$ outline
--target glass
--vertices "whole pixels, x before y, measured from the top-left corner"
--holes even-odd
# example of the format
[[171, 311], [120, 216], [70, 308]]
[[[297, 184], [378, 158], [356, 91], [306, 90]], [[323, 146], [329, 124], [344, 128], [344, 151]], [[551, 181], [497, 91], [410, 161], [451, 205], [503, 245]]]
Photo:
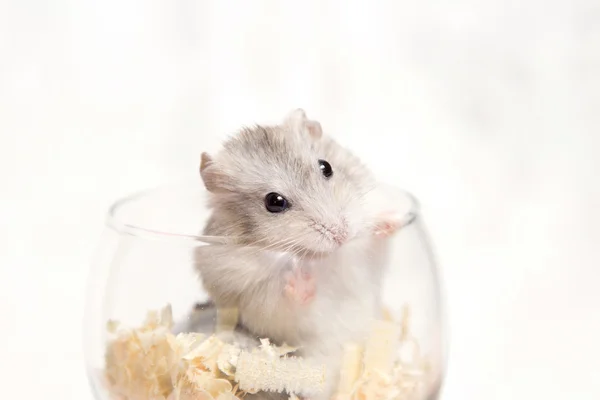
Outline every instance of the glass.
[[[203, 288], [194, 267], [194, 255], [206, 246], [224, 246], [231, 238], [199, 236], [200, 232], [209, 215], [206, 205], [206, 192], [200, 181], [179, 183], [150, 190], [118, 201], [111, 207], [104, 236], [92, 267], [85, 323], [85, 347], [88, 376], [97, 399], [225, 399], [248, 392], [247, 399], [264, 393], [253, 394], [261, 385], [290, 390], [300, 397], [350, 399], [437, 399], [445, 368], [445, 347], [440, 289], [435, 262], [416, 202], [410, 194], [389, 187], [399, 210], [403, 210], [401, 229], [385, 240], [389, 245], [386, 262], [387, 269], [381, 287], [382, 313], [365, 330], [365, 337], [339, 347], [341, 352], [311, 359], [302, 347], [297, 353], [275, 340], [258, 342], [237, 326], [238, 309], [215, 308]], [[315, 321], [315, 330], [333, 320], [340, 319], [333, 326], [356, 323], [352, 314], [331, 314], [323, 307]], [[339, 304], [349, 304], [356, 299], [342, 297]], [[223, 344], [240, 343], [240, 347]], [[290, 396], [284, 391], [282, 398]]]

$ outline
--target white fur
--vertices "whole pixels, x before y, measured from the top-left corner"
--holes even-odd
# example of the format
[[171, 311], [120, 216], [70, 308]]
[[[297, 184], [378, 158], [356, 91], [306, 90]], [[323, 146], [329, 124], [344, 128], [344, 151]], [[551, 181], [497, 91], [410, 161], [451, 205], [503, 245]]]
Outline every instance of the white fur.
[[[375, 179], [360, 160], [329, 138], [323, 136], [319, 122], [308, 120], [303, 110], [296, 110], [289, 115], [281, 127], [259, 127], [245, 130], [225, 143], [224, 150], [213, 159], [204, 155], [201, 171], [206, 187], [212, 193], [211, 204], [215, 211], [205, 230], [205, 234], [241, 236], [239, 246], [203, 246], [198, 249], [196, 261], [205, 288], [218, 306], [237, 306], [242, 324], [253, 334], [278, 342], [301, 347], [301, 354], [314, 362], [325, 363], [329, 372], [324, 398], [328, 398], [335, 386], [344, 344], [349, 341], [361, 342], [366, 339], [372, 321], [381, 310], [380, 297], [381, 280], [386, 262], [386, 239], [373, 236], [373, 229], [381, 210], [376, 200]], [[287, 276], [294, 268], [310, 273], [316, 283], [316, 291], [311, 303], [302, 304], [286, 294]], [[281, 193], [293, 203], [290, 210], [280, 214], [268, 214], [263, 203], [264, 196], [271, 191]], [[331, 178], [325, 178], [319, 170], [318, 159], [330, 161], [334, 172]], [[293, 241], [293, 247], [288, 247], [287, 238]]]

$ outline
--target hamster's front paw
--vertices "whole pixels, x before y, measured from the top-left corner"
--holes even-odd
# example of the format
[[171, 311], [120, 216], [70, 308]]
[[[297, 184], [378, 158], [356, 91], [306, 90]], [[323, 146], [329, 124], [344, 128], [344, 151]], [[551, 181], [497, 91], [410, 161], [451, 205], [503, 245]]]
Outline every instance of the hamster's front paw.
[[400, 221], [392, 217], [388, 218], [384, 217], [376, 224], [373, 232], [376, 237], [385, 238], [390, 237], [400, 229], [402, 225]]
[[316, 292], [316, 283], [312, 274], [302, 271], [298, 268], [288, 274], [286, 278], [287, 282], [284, 290], [287, 297], [291, 300], [300, 305], [307, 305], [313, 300]]

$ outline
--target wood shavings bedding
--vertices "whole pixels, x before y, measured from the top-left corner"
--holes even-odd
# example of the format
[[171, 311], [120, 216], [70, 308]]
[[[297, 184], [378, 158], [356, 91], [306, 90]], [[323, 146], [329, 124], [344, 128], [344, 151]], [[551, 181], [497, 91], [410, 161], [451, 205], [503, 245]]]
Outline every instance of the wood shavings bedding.
[[[167, 306], [159, 312], [149, 312], [144, 323], [138, 329], [122, 328], [116, 321], [109, 321], [107, 327], [112, 336], [107, 346], [104, 371], [109, 392], [115, 400], [239, 400], [247, 394], [261, 391], [287, 393], [292, 400], [317, 394], [324, 388], [327, 370], [322, 366], [310, 365], [305, 359], [289, 355], [297, 349], [289, 346], [275, 346], [263, 338], [260, 345], [252, 349], [244, 349], [236, 342], [224, 341], [221, 336], [196, 333], [180, 333], [174, 336], [171, 308]], [[334, 400], [420, 400], [426, 393], [429, 369], [416, 340], [409, 335], [407, 311], [400, 325], [389, 320], [375, 322], [371, 335], [364, 344], [347, 344]], [[235, 310], [227, 310], [219, 331], [235, 327]]]

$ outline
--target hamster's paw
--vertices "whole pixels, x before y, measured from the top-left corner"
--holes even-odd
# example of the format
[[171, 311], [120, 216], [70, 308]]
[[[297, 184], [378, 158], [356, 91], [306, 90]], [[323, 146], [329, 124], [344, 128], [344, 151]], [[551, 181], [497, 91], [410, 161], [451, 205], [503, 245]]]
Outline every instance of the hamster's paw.
[[286, 278], [287, 282], [285, 289], [285, 293], [288, 298], [300, 305], [307, 305], [313, 300], [316, 292], [316, 283], [314, 278], [311, 273], [304, 272], [299, 269], [295, 269], [292, 273], [291, 271]]
[[394, 218], [393, 217], [387, 218], [385, 216], [376, 224], [373, 232], [376, 237], [385, 238], [389, 237], [396, 233], [402, 226], [401, 222]]

